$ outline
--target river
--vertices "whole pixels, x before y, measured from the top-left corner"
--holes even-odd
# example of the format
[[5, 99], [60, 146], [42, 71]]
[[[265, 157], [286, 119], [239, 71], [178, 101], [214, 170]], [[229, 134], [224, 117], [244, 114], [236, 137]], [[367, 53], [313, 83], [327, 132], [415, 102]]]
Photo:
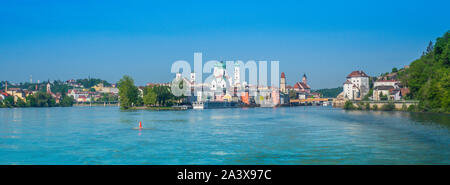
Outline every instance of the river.
[[[68, 108], [26, 108], [0, 109], [0, 164], [220, 164], [386, 164], [450, 164], [450, 116], [445, 114], [365, 111], [350, 111], [329, 107], [303, 107], [212, 109], [179, 111], [122, 111], [116, 107], [70, 107]], [[140, 120], [144, 128], [137, 129]]]

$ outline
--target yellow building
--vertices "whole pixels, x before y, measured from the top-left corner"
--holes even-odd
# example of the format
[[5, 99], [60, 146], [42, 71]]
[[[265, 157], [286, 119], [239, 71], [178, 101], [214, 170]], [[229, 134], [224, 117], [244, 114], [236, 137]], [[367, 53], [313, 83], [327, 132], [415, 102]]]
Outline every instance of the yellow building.
[[21, 89], [17, 88], [10, 88], [6, 90], [6, 93], [14, 97], [14, 100], [16, 103], [19, 98], [24, 101], [26, 101], [26, 99], [24, 98], [26, 98], [25, 94]]
[[101, 84], [98, 84], [92, 87], [93, 88], [94, 88], [96, 92], [101, 92], [102, 91], [104, 87], [103, 83], [99, 83]]

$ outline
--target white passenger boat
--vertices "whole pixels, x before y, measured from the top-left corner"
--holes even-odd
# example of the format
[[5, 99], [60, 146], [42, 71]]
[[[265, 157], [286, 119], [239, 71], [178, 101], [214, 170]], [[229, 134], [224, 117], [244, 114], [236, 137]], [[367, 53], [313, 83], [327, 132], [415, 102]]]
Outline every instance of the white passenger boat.
[[204, 109], [205, 108], [205, 104], [202, 102], [194, 102], [193, 105], [193, 109]]

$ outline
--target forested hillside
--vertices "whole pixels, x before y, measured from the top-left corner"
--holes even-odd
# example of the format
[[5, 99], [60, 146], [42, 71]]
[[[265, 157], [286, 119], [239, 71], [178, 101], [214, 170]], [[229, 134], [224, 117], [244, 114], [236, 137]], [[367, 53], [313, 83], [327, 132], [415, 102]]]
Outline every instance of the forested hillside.
[[323, 96], [321, 97], [328, 98], [334, 98], [340, 93], [343, 91], [343, 87], [339, 87], [335, 88], [328, 88], [324, 89], [312, 90], [312, 92], [316, 92], [321, 94]]
[[420, 100], [420, 103], [418, 109], [422, 111], [443, 112], [450, 113], [450, 106], [449, 108], [450, 100], [450, 44], [449, 40], [450, 36], [450, 31], [448, 31], [441, 37], [437, 38], [435, 44], [431, 42], [421, 57], [411, 63], [409, 68], [399, 73], [399, 77], [411, 90], [410, 98]]

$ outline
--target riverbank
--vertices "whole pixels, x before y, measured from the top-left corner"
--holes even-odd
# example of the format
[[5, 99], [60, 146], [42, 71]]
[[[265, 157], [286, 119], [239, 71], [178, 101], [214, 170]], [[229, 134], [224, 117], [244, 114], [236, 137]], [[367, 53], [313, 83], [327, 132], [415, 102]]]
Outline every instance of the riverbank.
[[150, 107], [144, 106], [141, 106], [137, 107], [131, 107], [126, 110], [153, 110], [157, 111], [172, 110], [187, 110], [188, 108], [183, 106], [169, 107]]
[[99, 107], [117, 107], [120, 105], [118, 104], [73, 104], [73, 107], [90, 107], [94, 106]]
[[414, 100], [389, 101], [353, 101], [347, 100], [344, 104], [343, 106], [333, 106], [335, 107], [342, 108], [346, 110], [354, 110], [375, 111], [392, 111], [413, 112], [423, 112], [436, 113], [448, 114], [450, 113], [446, 112], [424, 111], [419, 108], [419, 105], [420, 101]]

